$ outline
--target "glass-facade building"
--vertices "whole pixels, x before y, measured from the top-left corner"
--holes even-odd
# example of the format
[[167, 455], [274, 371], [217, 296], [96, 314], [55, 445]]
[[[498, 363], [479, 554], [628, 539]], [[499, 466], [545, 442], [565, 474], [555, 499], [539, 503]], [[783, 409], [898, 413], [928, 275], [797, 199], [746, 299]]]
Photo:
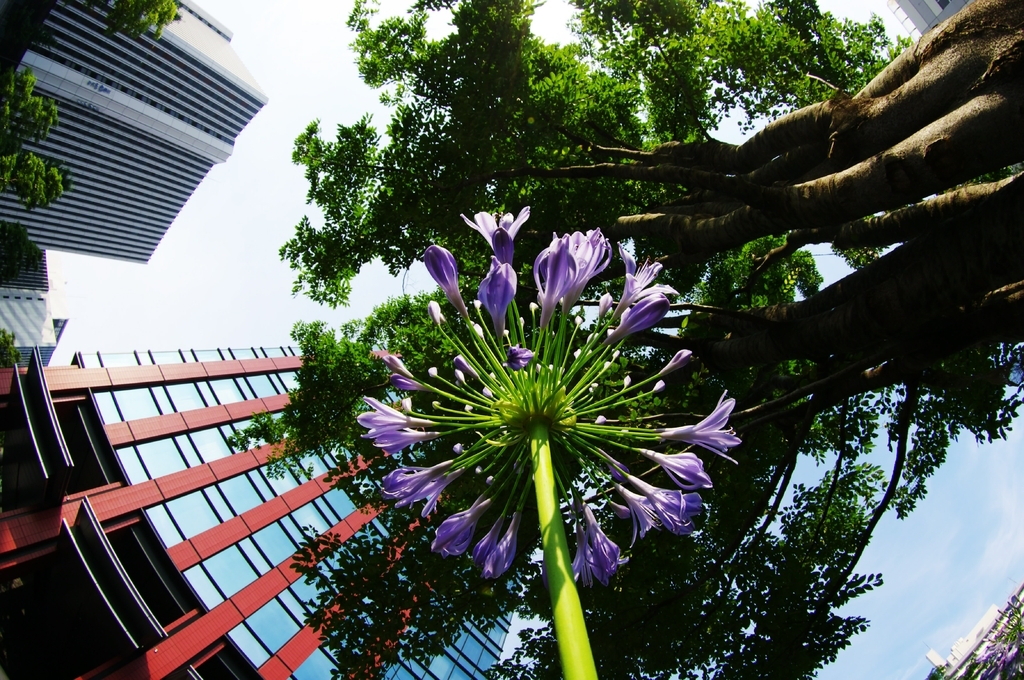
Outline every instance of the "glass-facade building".
[[230, 45], [231, 32], [190, 0], [178, 0], [180, 19], [167, 26], [159, 40], [151, 33], [137, 38], [105, 34], [104, 1], [64, 0], [55, 4], [42, 26], [53, 39], [51, 44], [34, 46], [24, 54], [19, 69], [31, 68], [37, 79], [36, 91], [57, 101], [59, 121], [44, 141], [24, 146], [42, 156], [58, 160], [71, 171], [73, 187], [48, 207], [26, 211], [11, 193], [0, 195], [0, 219], [25, 224], [32, 241], [42, 248], [147, 262], [169, 226], [210, 168], [231, 156], [235, 138], [268, 100]]
[[[3, 505], [0, 514], [0, 666], [12, 680], [31, 678], [249, 678], [315, 680], [329, 679], [335, 662], [306, 621], [315, 592], [289, 565], [305, 535], [334, 532], [344, 539], [360, 531], [378, 531], [373, 512], [355, 507], [346, 495], [325, 483], [325, 473], [338, 461], [311, 457], [302, 462], [308, 473], [275, 478], [265, 472], [270, 445], [239, 452], [228, 438], [257, 412], [283, 410], [302, 359], [290, 347], [77, 355], [74, 366], [43, 368], [37, 352], [26, 370], [0, 372], [0, 391], [7, 434], [3, 463]], [[381, 672], [388, 678], [478, 678], [498, 657], [509, 623], [504, 619], [486, 633], [467, 625], [461, 638], [426, 667], [407, 661]], [[40, 662], [55, 648], [63, 651], [40, 676]]]
[[917, 38], [921, 35], [958, 12], [974, 0], [888, 0], [888, 7], [911, 35]]

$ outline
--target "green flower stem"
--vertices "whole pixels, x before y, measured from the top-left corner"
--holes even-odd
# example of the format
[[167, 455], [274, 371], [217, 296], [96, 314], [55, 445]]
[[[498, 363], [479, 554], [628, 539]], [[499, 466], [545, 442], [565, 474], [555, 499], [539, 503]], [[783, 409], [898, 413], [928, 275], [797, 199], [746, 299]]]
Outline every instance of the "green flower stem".
[[534, 421], [530, 427], [531, 454], [545, 564], [553, 610], [553, 618], [564, 680], [596, 680], [597, 676], [580, 601], [575, 585], [567, 541], [556, 490], [547, 423]]

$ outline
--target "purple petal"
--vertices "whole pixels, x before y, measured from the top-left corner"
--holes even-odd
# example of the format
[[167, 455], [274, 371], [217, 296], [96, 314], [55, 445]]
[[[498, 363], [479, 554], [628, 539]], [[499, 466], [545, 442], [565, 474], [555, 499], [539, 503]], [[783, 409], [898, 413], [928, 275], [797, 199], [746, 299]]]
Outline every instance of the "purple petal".
[[431, 245], [426, 250], [424, 256], [424, 262], [429, 273], [445, 294], [448, 299], [464, 318], [468, 318], [469, 314], [460, 292], [458, 282], [458, 269], [454, 257], [448, 250], [436, 245]]
[[704, 469], [702, 460], [692, 453], [684, 453], [668, 455], [641, 449], [640, 453], [661, 466], [668, 476], [682, 489], [689, 491], [712, 487], [712, 481]]
[[619, 327], [612, 331], [603, 343], [609, 345], [615, 344], [631, 334], [641, 332], [652, 327], [664, 318], [669, 311], [670, 303], [664, 295], [660, 294], [645, 298], [629, 309], [629, 313], [622, 316]]
[[680, 441], [700, 446], [709, 450], [735, 463], [736, 461], [724, 453], [729, 449], [742, 442], [731, 429], [725, 429], [728, 418], [736, 404], [734, 399], [725, 399], [727, 393], [723, 393], [714, 411], [696, 425], [657, 430], [663, 441]]
[[481, 302], [491, 316], [497, 338], [501, 338], [504, 332], [506, 312], [509, 305], [515, 296], [517, 281], [517, 276], [510, 264], [500, 264], [497, 257], [492, 257], [492, 268], [479, 287], [478, 296]]
[[679, 350], [673, 357], [661, 370], [658, 374], [659, 376], [666, 375], [685, 366], [690, 360], [692, 356], [692, 352], [689, 350], [683, 349], [685, 350]]
[[445, 520], [438, 528], [431, 546], [432, 551], [437, 552], [446, 557], [460, 555], [467, 550], [474, 534], [477, 522], [490, 506], [492, 501], [481, 495], [469, 509], [452, 515]]
[[422, 384], [417, 381], [398, 374], [392, 374], [390, 377], [390, 381], [393, 386], [398, 389], [408, 391], [430, 391], [428, 387]]
[[507, 361], [504, 365], [511, 370], [520, 370], [529, 364], [533, 357], [533, 352], [528, 349], [524, 348], [517, 344], [509, 348], [507, 352]]
[[411, 445], [432, 440], [440, 436], [440, 432], [426, 432], [414, 430], [397, 430], [383, 432], [374, 438], [374, 446], [381, 448], [392, 454], [396, 453]]
[[500, 263], [505, 264], [512, 264], [514, 253], [514, 248], [512, 236], [508, 232], [500, 228], [495, 231], [492, 241], [492, 248], [495, 256]]
[[480, 381], [479, 374], [475, 371], [462, 355], [456, 355], [453, 360], [453, 364], [456, 369], [462, 371], [467, 376]]

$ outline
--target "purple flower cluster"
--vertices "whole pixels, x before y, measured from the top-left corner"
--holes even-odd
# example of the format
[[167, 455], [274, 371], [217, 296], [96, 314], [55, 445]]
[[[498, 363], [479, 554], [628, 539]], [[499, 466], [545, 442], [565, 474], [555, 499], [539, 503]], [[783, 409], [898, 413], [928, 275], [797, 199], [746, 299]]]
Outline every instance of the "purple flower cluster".
[[[485, 578], [497, 578], [510, 568], [517, 551], [517, 536], [530, 483], [529, 429], [539, 422], [547, 423], [553, 455], [594, 456], [589, 465], [581, 465], [581, 479], [561, 479], [563, 506], [575, 526], [576, 552], [571, 565], [578, 581], [590, 586], [595, 580], [606, 585], [626, 559], [604, 531], [584, 495], [607, 484], [617, 492], [621, 503], [607, 502], [607, 509], [633, 524], [633, 542], [651, 530], [663, 529], [678, 536], [692, 533], [703, 503], [697, 492], [713, 486], [701, 459], [693, 452], [670, 453], [653, 449], [680, 443], [701, 447], [727, 458], [726, 451], [741, 442], [727, 425], [736, 401], [722, 397], [712, 413], [695, 425], [654, 430], [617, 425], [600, 413], [666, 390], [665, 377], [687, 365], [692, 353], [682, 349], [654, 376], [625, 378], [613, 395], [601, 396], [599, 380], [619, 359], [618, 345], [629, 336], [657, 326], [669, 313], [672, 288], [654, 283], [663, 265], [649, 262], [641, 266], [619, 245], [627, 276], [618, 303], [609, 292], [600, 297], [593, 331], [576, 335], [585, 320], [569, 316], [592, 280], [610, 265], [613, 250], [599, 229], [556, 236], [534, 261], [534, 275], [540, 319], [530, 336], [515, 304], [518, 280], [513, 264], [515, 237], [531, 213], [526, 207], [516, 216], [479, 213], [465, 222], [485, 238], [493, 253], [489, 270], [480, 283], [473, 306], [464, 302], [455, 255], [438, 245], [428, 247], [423, 257], [429, 273], [469, 328], [468, 341], [446, 333], [447, 321], [437, 301], [428, 303], [427, 316], [460, 351], [452, 360], [447, 380], [437, 368], [429, 368], [426, 380], [414, 375], [397, 354], [377, 353], [391, 371], [390, 385], [399, 391], [431, 393], [434, 411], [429, 417], [413, 411], [412, 398], [403, 399], [401, 409], [365, 397], [369, 410], [356, 418], [374, 445], [392, 455], [451, 433], [463, 440], [453, 445], [454, 458], [430, 467], [403, 466], [383, 477], [382, 496], [402, 507], [423, 500], [422, 517], [432, 514], [447, 486], [473, 468], [481, 476], [483, 491], [468, 509], [449, 515], [438, 527], [431, 548], [445, 557], [469, 553]], [[612, 446], [657, 464], [676, 488], [660, 488], [631, 474], [629, 468], [604, 450]], [[500, 498], [505, 509], [474, 544], [479, 524]]]

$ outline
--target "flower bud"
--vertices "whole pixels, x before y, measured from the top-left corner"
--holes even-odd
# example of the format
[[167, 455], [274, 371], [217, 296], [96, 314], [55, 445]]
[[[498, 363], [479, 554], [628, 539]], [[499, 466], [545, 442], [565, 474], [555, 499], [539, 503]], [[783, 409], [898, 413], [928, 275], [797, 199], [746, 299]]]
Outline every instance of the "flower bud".
[[583, 324], [583, 318], [579, 316], [578, 316], [574, 318], [574, 323], [577, 327]]
[[454, 373], [457, 385], [462, 385], [466, 383], [466, 379], [464, 374], [460, 369], [455, 369]]
[[611, 308], [613, 303], [613, 299], [610, 293], [606, 293], [599, 299], [598, 314], [598, 318], [605, 316]]
[[595, 420], [595, 424], [599, 425], [603, 425], [607, 422], [607, 418], [603, 415], [599, 415]]
[[661, 370], [658, 374], [659, 376], [668, 374], [685, 366], [690, 360], [692, 356], [692, 351], [684, 349], [677, 352], [673, 357]]
[[405, 397], [401, 402], [402, 408], [405, 412], [410, 413], [412, 412], [412, 401], [410, 397]]
[[466, 406], [465, 404], [464, 410], [467, 412], [471, 412], [473, 411], [473, 407], [472, 406], [467, 404]]
[[623, 389], [628, 389], [632, 381], [631, 376], [627, 375], [623, 380]]
[[430, 301], [427, 307], [428, 315], [436, 325], [440, 325], [445, 322], [445, 319], [441, 312], [439, 304], [435, 301]]
[[463, 445], [460, 443], [453, 445], [453, 452], [457, 455], [461, 455], [463, 451]]
[[651, 393], [654, 394], [661, 392], [665, 389], [666, 385], [663, 380], [659, 380], [655, 385]]
[[438, 374], [438, 371], [436, 367], [430, 367], [427, 372], [429, 377], [433, 378], [437, 378]]
[[493, 394], [486, 386], [482, 388], [482, 393], [488, 398], [494, 399], [494, 395]]
[[482, 306], [482, 302], [478, 299], [473, 299], [473, 304], [476, 310], [478, 311], [480, 310]]

